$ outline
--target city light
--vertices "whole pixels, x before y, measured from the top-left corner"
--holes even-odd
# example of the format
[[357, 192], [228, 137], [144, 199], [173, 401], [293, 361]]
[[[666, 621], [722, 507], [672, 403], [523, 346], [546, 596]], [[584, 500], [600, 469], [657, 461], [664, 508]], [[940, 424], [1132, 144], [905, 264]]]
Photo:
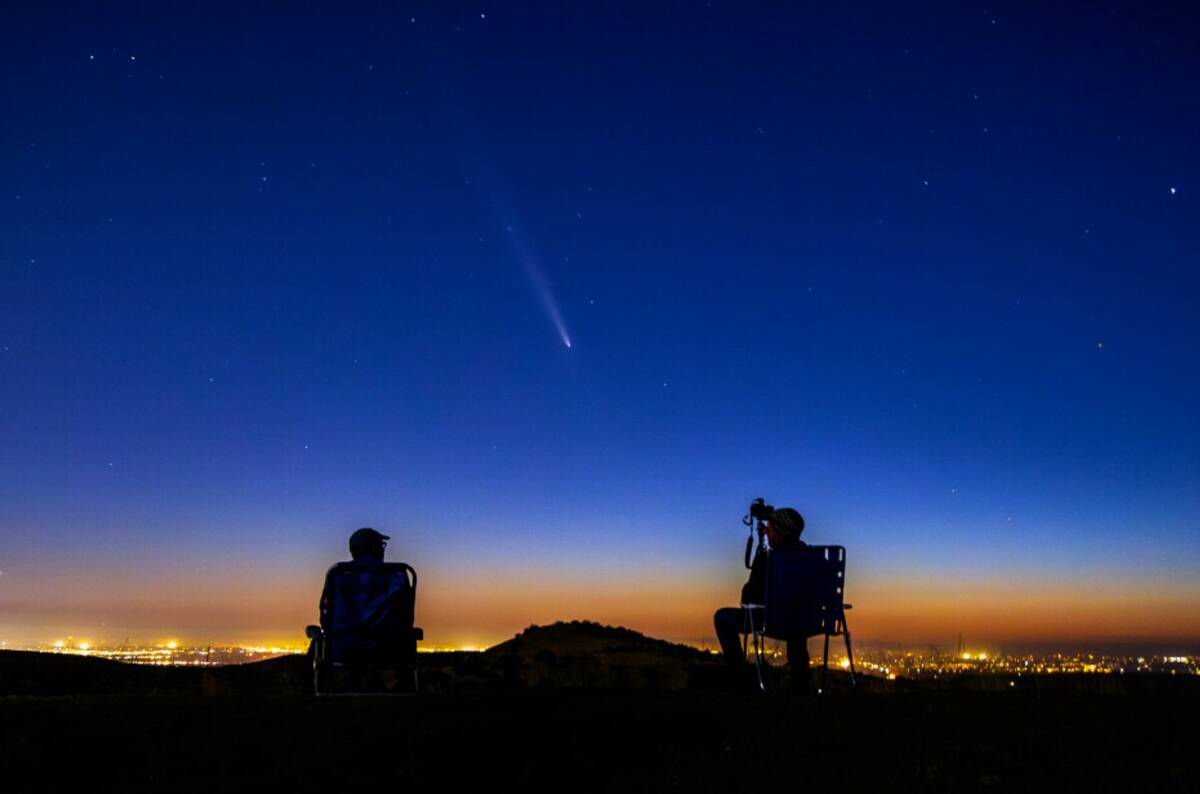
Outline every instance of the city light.
[[[1055, 674], [1089, 674], [1161, 673], [1200, 675], [1200, 657], [1185, 655], [1141, 656], [1109, 655], [1083, 652], [1069, 653], [1017, 654], [1011, 655], [993, 652], [962, 652], [954, 654], [932, 650], [927, 652], [895, 649], [856, 650], [855, 668], [864, 674], [914, 679], [940, 678], [966, 674], [1021, 676]], [[848, 659], [841, 659], [837, 664], [844, 668], [848, 667]]]
[[[889, 679], [934, 679], [964, 675], [988, 675], [1005, 676], [1003, 683], [1012, 688], [1021, 677], [1052, 674], [1151, 674], [1200, 675], [1200, 656], [1175, 654], [1128, 656], [1081, 652], [1007, 654], [995, 652], [941, 652], [936, 649], [918, 650], [903, 648], [856, 647], [853, 667], [857, 673]], [[217, 666], [261, 661], [281, 656], [308, 653], [308, 644], [231, 644], [189, 643], [173, 640], [147, 645], [129, 641], [120, 644], [80, 641], [69, 637], [42, 645], [8, 647], [12, 649], [94, 657], [135, 664], [162, 666]], [[478, 645], [438, 645], [423, 642], [418, 650], [422, 655], [436, 653], [477, 653], [488, 649]], [[768, 646], [763, 653], [769, 663], [782, 664], [785, 658], [780, 648]], [[850, 657], [840, 654], [830, 659], [830, 666], [847, 671], [852, 667]], [[811, 661], [816, 667], [822, 663], [818, 655]], [[697, 650], [711, 652], [711, 647]]]

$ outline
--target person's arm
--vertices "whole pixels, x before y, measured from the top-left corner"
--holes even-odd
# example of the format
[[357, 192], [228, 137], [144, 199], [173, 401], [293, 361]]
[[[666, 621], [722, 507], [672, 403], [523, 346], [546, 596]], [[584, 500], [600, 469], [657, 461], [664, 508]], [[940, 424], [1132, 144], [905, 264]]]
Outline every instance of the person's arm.
[[750, 576], [747, 582], [743, 585], [741, 603], [746, 604], [762, 604], [765, 594], [765, 574], [767, 555], [760, 550], [756, 554], [752, 564]]

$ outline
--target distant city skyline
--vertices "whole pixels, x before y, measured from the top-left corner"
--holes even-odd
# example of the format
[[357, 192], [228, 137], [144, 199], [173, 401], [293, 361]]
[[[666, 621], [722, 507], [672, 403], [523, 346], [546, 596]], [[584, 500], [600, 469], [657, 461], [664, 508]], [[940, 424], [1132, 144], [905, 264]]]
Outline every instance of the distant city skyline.
[[949, 644], [961, 633], [989, 646], [1200, 641], [1200, 268], [1198, 19], [1163, 6], [817, 6], [714, 2], [686, 8], [656, 4], [484, 8], [442, 3], [363, 8], [14, 7], [6, 9], [0, 147], [0, 639], [20, 644], [74, 637], [295, 644], [315, 618], [322, 577], [356, 527], [375, 526], [393, 537], [388, 554], [420, 572], [417, 619], [431, 645], [490, 645], [532, 624], [584, 618], [668, 638], [711, 636], [713, 610], [738, 602], [746, 504], [756, 496], [803, 513], [808, 542], [846, 545], [850, 629], [859, 640]]

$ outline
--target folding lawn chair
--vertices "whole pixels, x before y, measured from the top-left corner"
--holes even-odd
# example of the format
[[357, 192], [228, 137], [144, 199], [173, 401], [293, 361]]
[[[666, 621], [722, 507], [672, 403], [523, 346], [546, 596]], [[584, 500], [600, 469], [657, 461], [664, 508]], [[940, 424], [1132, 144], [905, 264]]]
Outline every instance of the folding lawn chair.
[[369, 561], [340, 562], [330, 568], [326, 576], [321, 608], [321, 626], [307, 626], [306, 633], [312, 642], [315, 694], [411, 694], [417, 691], [417, 642], [423, 639], [423, 630], [413, 626], [417, 577], [415, 570], [407, 564]]
[[824, 653], [820, 693], [827, 689], [829, 637], [840, 635], [844, 637], [849, 663], [851, 685], [857, 686], [850, 635], [844, 612], [853, 606], [844, 602], [846, 552], [843, 546], [816, 546], [799, 544], [778, 546], [769, 550], [764, 605], [744, 604], [747, 614], [747, 623], [753, 640], [755, 661], [760, 689], [765, 689], [762, 672], [765, 638], [781, 640], [805, 641], [809, 636], [824, 635]]

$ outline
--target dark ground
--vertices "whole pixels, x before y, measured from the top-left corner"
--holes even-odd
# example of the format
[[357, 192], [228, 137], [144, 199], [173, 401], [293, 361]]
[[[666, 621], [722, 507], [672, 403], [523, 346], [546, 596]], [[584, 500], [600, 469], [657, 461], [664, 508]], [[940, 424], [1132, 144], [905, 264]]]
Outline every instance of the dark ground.
[[301, 696], [86, 696], [0, 699], [3, 772], [7, 791], [100, 786], [113, 790], [219, 790], [276, 787], [347, 789], [509, 785], [577, 791], [678, 790], [743, 790], [750, 783], [811, 787], [833, 784], [898, 791], [1013, 791], [1196, 790], [1200, 768], [1196, 755], [1196, 698], [958, 692], [840, 695], [822, 698], [683, 691], [540, 690], [534, 689], [395, 698], [313, 698]]
[[[580, 646], [549, 648], [544, 634], [526, 634], [526, 642], [491, 655], [425, 657], [438, 689], [415, 697], [314, 697], [304, 694], [304, 657], [208, 671], [150, 669], [70, 657], [0, 652], [0, 786], [6, 791], [69, 789], [208, 791], [278, 788], [341, 790], [486, 787], [551, 788], [568, 791], [741, 791], [762, 785], [809, 789], [832, 785], [846, 791], [1195, 791], [1200, 789], [1200, 758], [1196, 746], [1200, 684], [1194, 677], [1102, 676], [1027, 678], [1016, 688], [981, 678], [937, 685], [871, 680], [861, 691], [849, 692], [843, 679], [825, 696], [721, 691], [708, 661], [666, 648], [648, 678], [635, 672], [649, 664], [646, 647], [623, 637], [608, 648], [607, 667], [627, 651], [637, 659], [628, 670], [582, 687], [573, 659]], [[703, 674], [678, 678], [659, 669], [679, 664]], [[529, 665], [512, 656], [527, 645]]]

